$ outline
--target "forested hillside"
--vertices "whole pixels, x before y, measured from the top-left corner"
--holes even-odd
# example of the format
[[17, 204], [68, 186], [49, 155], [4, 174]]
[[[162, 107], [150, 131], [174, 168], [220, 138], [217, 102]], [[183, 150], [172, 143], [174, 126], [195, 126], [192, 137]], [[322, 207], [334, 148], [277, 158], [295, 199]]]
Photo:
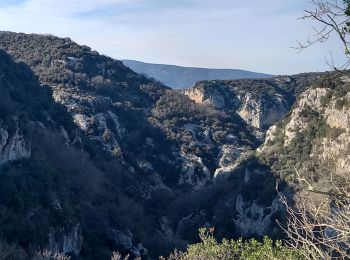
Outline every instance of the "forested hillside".
[[[185, 250], [187, 244], [199, 242], [198, 229], [202, 227], [214, 227], [216, 238], [262, 238], [267, 235], [273, 239], [285, 237], [276, 220], [285, 223], [286, 217], [284, 205], [280, 202], [276, 189], [276, 181], [281, 192], [292, 199], [295, 189], [293, 181], [294, 167], [317, 178], [309, 169], [319, 169], [312, 161], [321, 162], [322, 158], [340, 174], [348, 165], [346, 140], [348, 131], [346, 95], [348, 91], [346, 75], [326, 73], [274, 77], [269, 79], [217, 81], [203, 81], [184, 91], [176, 91], [134, 72], [118, 61], [100, 54], [67, 38], [43, 35], [0, 32], [0, 41], [0, 92], [0, 235], [8, 243], [14, 243], [30, 257], [39, 249], [58, 251], [78, 259], [110, 259], [113, 250], [132, 257], [157, 259], [159, 255], [168, 255], [175, 248]], [[332, 152], [324, 147], [334, 147]]]

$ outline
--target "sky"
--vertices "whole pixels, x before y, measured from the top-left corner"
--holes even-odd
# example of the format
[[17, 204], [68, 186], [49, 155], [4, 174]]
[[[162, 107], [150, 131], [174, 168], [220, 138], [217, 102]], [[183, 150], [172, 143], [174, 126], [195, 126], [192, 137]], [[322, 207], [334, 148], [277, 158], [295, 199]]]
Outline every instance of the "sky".
[[325, 43], [315, 45], [299, 53], [294, 48], [297, 40], [304, 41], [314, 32], [312, 22], [300, 19], [303, 15], [303, 10], [312, 7], [309, 0], [145, 0], [0, 0], [0, 30], [29, 33], [53, 34], [62, 37], [69, 37], [77, 43], [86, 45], [99, 52], [117, 59], [133, 59], [151, 63], [170, 64], [185, 66], [216, 68], [233, 68], [273, 74], [293, 74], [303, 72], [331, 70], [326, 61], [331, 52], [335, 63], [342, 64], [343, 56], [340, 42], [334, 37]]

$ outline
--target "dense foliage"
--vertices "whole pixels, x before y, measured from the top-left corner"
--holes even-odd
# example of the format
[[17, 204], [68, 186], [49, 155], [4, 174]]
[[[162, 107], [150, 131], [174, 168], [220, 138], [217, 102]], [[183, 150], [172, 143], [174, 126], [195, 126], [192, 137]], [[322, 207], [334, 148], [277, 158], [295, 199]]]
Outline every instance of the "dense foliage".
[[[221, 109], [196, 103], [181, 93], [169, 89], [126, 68], [119, 62], [101, 55], [85, 46], [79, 46], [70, 40], [50, 36], [17, 34], [1, 32], [0, 45], [20, 64], [13, 62], [5, 53], [0, 61], [0, 89], [4, 94], [0, 96], [0, 127], [17, 127], [13, 114], [20, 118], [19, 131], [31, 145], [31, 158], [5, 163], [0, 170], [0, 234], [6, 240], [17, 243], [25, 249], [47, 247], [50, 234], [63, 235], [78, 226], [82, 238], [79, 259], [109, 259], [113, 250], [118, 250], [123, 255], [139, 250], [134, 255], [156, 257], [162, 254], [167, 254], [175, 247], [184, 250], [186, 244], [198, 243], [197, 229], [208, 225], [215, 226], [217, 238], [262, 237], [252, 226], [251, 221], [259, 221], [264, 224], [265, 233], [274, 239], [281, 236], [281, 231], [275, 223], [277, 219], [283, 221], [284, 211], [276, 205], [272, 212], [272, 204], [277, 196], [275, 188], [276, 178], [269, 168], [272, 164], [264, 164], [251, 154], [260, 142], [253, 134], [253, 130], [237, 113], [238, 106], [237, 97], [249, 93], [255, 98], [268, 106], [272, 94], [290, 106], [298, 93], [318, 75], [302, 75], [291, 78], [277, 78], [270, 80], [250, 80], [219, 82], [201, 82], [205, 87], [214, 88], [224, 96], [226, 106]], [[222, 148], [228, 146], [245, 152], [230, 175], [221, 180], [212, 178], [222, 155]], [[192, 174], [189, 182], [179, 183], [184, 174]], [[81, 129], [77, 126], [77, 115], [84, 119]], [[202, 186], [196, 187], [196, 178], [205, 180]], [[257, 242], [251, 242], [248, 247], [264, 247]], [[244, 247], [244, 242], [234, 242], [237, 247]], [[306, 138], [313, 138], [316, 134], [312, 132]], [[319, 117], [310, 112], [310, 117]], [[55, 103], [52, 94], [60, 104]], [[149, 250], [140, 249], [141, 245]]]
[[304, 258], [298, 253], [297, 249], [291, 249], [284, 245], [279, 241], [273, 242], [270, 238], [265, 237], [262, 243], [254, 239], [246, 241], [238, 240], [229, 240], [223, 239], [221, 243], [216, 240], [211, 232], [201, 229], [199, 234], [201, 242], [197, 244], [189, 245], [186, 252], [182, 252], [176, 251], [167, 258], [169, 260], [200, 260], [204, 259], [211, 260], [254, 260], [279, 259], [292, 260], [300, 260]]
[[152, 84], [157, 85], [157, 84], [141, 75], [137, 74], [127, 67], [123, 66], [121, 62], [102, 55], [86, 46], [80, 46], [68, 38], [60, 38], [48, 35], [36, 35], [16, 34], [8, 32], [0, 32], [0, 47], [5, 50], [17, 61], [25, 62], [39, 77], [41, 82], [53, 86], [67, 88], [78, 89], [108, 96], [114, 100], [122, 102], [129, 102], [137, 107], [145, 107], [150, 101], [162, 88], [161, 86], [152, 87]]

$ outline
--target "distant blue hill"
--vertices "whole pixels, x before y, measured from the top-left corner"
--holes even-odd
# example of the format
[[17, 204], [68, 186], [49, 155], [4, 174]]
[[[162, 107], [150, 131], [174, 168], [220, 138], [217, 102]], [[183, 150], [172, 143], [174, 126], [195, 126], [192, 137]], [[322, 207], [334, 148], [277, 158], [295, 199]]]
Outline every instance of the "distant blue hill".
[[184, 67], [172, 65], [154, 64], [131, 60], [122, 60], [122, 62], [136, 72], [140, 73], [153, 78], [157, 80], [170, 87], [177, 89], [186, 88], [192, 86], [195, 82], [205, 80], [230, 80], [234, 79], [255, 78], [265, 78], [273, 76], [271, 75], [265, 74], [236, 69], [212, 69], [206, 68]]

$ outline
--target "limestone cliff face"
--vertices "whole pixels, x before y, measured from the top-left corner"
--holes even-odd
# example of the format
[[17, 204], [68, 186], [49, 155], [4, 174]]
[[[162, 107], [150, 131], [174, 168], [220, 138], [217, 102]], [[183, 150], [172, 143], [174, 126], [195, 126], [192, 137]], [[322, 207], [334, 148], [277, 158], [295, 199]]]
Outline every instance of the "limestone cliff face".
[[[71, 113], [77, 126], [87, 135], [101, 145], [103, 149], [116, 156], [121, 157], [122, 152], [118, 141], [122, 139], [126, 130], [121, 126], [118, 116], [107, 108], [113, 109], [112, 100], [108, 97], [98, 95], [94, 95], [91, 93], [81, 93], [78, 90], [72, 91], [68, 89], [57, 87], [53, 87], [53, 96], [55, 101], [67, 107], [69, 112]], [[108, 109], [96, 112], [96, 106], [103, 106]]]
[[257, 236], [261, 237], [270, 232], [272, 233], [277, 231], [277, 228], [274, 222], [275, 220], [273, 215], [283, 210], [283, 206], [277, 197], [272, 201], [271, 205], [267, 206], [263, 206], [259, 205], [254, 201], [245, 201], [242, 196], [238, 196], [235, 205], [237, 213], [237, 217], [233, 221], [237, 229], [239, 230], [242, 237], [246, 237]]
[[225, 100], [224, 98], [217, 90], [213, 89], [210, 91], [204, 89], [204, 88], [197, 87], [195, 88], [191, 88], [185, 91], [184, 90], [184, 94], [188, 96], [189, 98], [197, 103], [202, 104], [209, 105], [213, 106], [217, 108], [223, 108], [225, 105]]
[[[289, 114], [281, 121], [273, 125], [267, 130], [265, 142], [254, 155], [267, 166], [268, 172], [272, 172], [291, 184], [296, 178], [296, 171], [310, 181], [316, 187], [326, 188], [325, 183], [330, 180], [331, 176], [337, 176], [348, 180], [350, 165], [350, 156], [349, 152], [350, 146], [350, 116], [349, 112], [350, 104], [350, 88], [348, 76], [341, 73], [334, 73], [319, 80], [299, 95]], [[266, 231], [259, 230], [259, 226], [263, 230], [274, 228], [271, 221], [270, 210], [277, 212], [283, 209], [276, 196], [268, 207], [259, 205], [254, 202], [243, 199], [238, 196], [235, 202], [238, 217], [233, 220], [237, 228], [242, 230], [242, 236]], [[250, 171], [246, 171], [244, 179], [249, 181], [251, 177]], [[294, 196], [289, 191], [285, 191], [288, 198]], [[259, 165], [252, 168], [258, 169], [263, 166]], [[255, 218], [251, 219], [252, 214]]]
[[179, 184], [182, 185], [186, 184], [191, 186], [193, 189], [197, 191], [201, 189], [207, 184], [211, 183], [211, 177], [209, 169], [205, 166], [201, 158], [195, 155], [188, 154], [182, 153], [181, 156], [182, 160], [182, 164], [181, 175], [179, 180]]
[[325, 138], [321, 140], [319, 145], [314, 149], [318, 152], [315, 154], [315, 158], [318, 159], [326, 165], [327, 165], [330, 170], [336, 174], [343, 176], [347, 176], [349, 174], [350, 164], [350, 155], [349, 151], [350, 147], [350, 135], [349, 130], [340, 135], [336, 138], [332, 139], [333, 138]]
[[324, 107], [322, 105], [322, 100], [328, 93], [327, 89], [321, 88], [312, 89], [307, 91], [302, 94], [299, 100], [296, 105], [296, 107], [293, 111], [289, 121], [285, 128], [285, 145], [288, 145], [291, 141], [295, 137], [297, 132], [307, 128], [308, 126], [308, 121], [307, 117], [303, 116], [303, 112], [308, 109], [310, 109], [314, 111], [321, 112]]
[[18, 124], [14, 131], [9, 133], [8, 128], [7, 130], [5, 126], [0, 126], [0, 166], [5, 163], [11, 161], [13, 161], [25, 158], [29, 158], [31, 154], [31, 150], [30, 145], [29, 143], [25, 141], [24, 137], [19, 132]]
[[230, 145], [223, 145], [220, 150], [219, 165], [219, 167], [215, 169], [214, 176], [215, 180], [225, 177], [234, 171], [243, 159], [244, 160], [245, 155], [249, 154], [247, 147], [240, 147], [236, 145]]
[[[302, 158], [295, 159], [296, 167], [301, 171], [306, 172], [313, 168], [316, 173], [325, 172], [332, 173], [344, 176], [347, 174], [350, 166], [350, 157], [349, 153], [350, 143], [350, 115], [349, 111], [350, 105], [350, 98], [348, 76], [342, 76], [338, 74], [334, 74], [326, 83], [320, 83], [316, 84], [310, 89], [301, 94], [296, 103], [289, 116], [279, 124], [270, 128], [264, 145], [259, 148], [259, 152], [270, 154], [276, 153], [280, 153], [280, 158], [286, 158], [285, 151], [291, 154], [288, 160], [292, 160], [293, 156], [299, 156], [303, 154]], [[304, 147], [304, 151], [298, 151], [299, 147]], [[279, 146], [284, 146], [283, 151], [280, 150]]]
[[347, 130], [349, 130], [350, 126], [350, 113], [348, 105], [349, 105], [350, 99], [350, 94], [349, 92], [347, 93], [343, 93], [342, 92], [343, 96], [337, 97], [332, 97], [332, 99], [329, 103], [324, 110], [325, 118], [327, 122], [328, 125], [333, 128], [337, 128]]
[[270, 100], [260, 99], [255, 99], [251, 93], [247, 93], [242, 99], [242, 103], [240, 108], [238, 112], [239, 114], [247, 124], [252, 126], [257, 129], [262, 130], [266, 129], [270, 126], [283, 118], [285, 114], [289, 111], [289, 105], [283, 96], [277, 94], [274, 96], [269, 96], [268, 99]]
[[[341, 97], [336, 97], [333, 95], [331, 100], [324, 109], [324, 117], [329, 128], [333, 130], [333, 134], [330, 134], [321, 139], [318, 145], [314, 148], [315, 157], [317, 157], [329, 167], [334, 172], [342, 176], [346, 176], [349, 174], [350, 164], [350, 100], [350, 92]], [[345, 86], [349, 91], [349, 84]]]
[[205, 105], [210, 105], [220, 109], [231, 111], [233, 113], [238, 113], [244, 121], [255, 129], [253, 132], [263, 141], [265, 131], [272, 125], [283, 118], [290, 109], [294, 101], [296, 96], [300, 91], [304, 90], [320, 75], [316, 74], [301, 74], [290, 77], [288, 76], [281, 76], [268, 79], [246, 80], [218, 81], [205, 81], [196, 83], [194, 86], [182, 92], [195, 102]]

